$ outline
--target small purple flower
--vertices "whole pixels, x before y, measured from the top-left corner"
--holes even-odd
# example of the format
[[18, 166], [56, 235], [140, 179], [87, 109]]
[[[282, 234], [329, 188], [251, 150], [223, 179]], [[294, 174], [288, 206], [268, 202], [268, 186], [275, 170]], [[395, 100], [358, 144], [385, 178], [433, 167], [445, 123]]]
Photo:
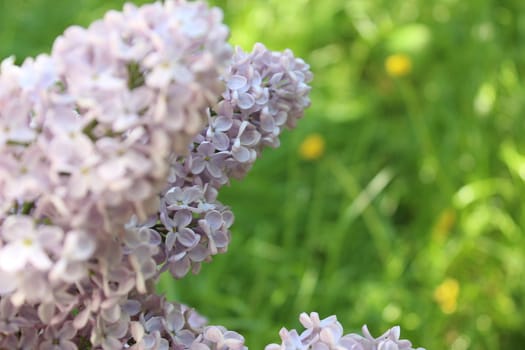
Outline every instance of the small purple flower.
[[53, 230], [39, 229], [35, 227], [34, 219], [26, 216], [10, 216], [5, 219], [1, 228], [1, 236], [6, 240], [7, 244], [0, 248], [0, 267], [6, 272], [16, 272], [21, 270], [28, 264], [39, 270], [46, 270], [50, 269], [53, 263], [46, 251], [46, 246], [60, 242], [62, 233], [60, 230]]
[[187, 227], [192, 222], [193, 218], [191, 211], [187, 210], [179, 210], [175, 212], [173, 219], [169, 218], [165, 218], [164, 220], [166, 227], [171, 227], [174, 229], [168, 232], [166, 239], [166, 248], [169, 252], [173, 248], [177, 240], [182, 246], [188, 249], [193, 248], [200, 240], [199, 236], [195, 234], [193, 230]]
[[218, 211], [210, 211], [205, 214], [205, 218], [199, 221], [199, 225], [202, 229], [204, 233], [208, 238], [208, 246], [210, 250], [211, 254], [217, 254], [217, 249], [226, 247], [229, 242], [229, 235], [225, 226], [222, 214]]
[[224, 161], [228, 156], [230, 152], [217, 152], [213, 143], [204, 141], [198, 146], [195, 152], [191, 154], [191, 158], [189, 158], [191, 166], [191, 172], [196, 175], [201, 173], [206, 170], [207, 174], [214, 178], [221, 180], [226, 176], [223, 171], [225, 166]]

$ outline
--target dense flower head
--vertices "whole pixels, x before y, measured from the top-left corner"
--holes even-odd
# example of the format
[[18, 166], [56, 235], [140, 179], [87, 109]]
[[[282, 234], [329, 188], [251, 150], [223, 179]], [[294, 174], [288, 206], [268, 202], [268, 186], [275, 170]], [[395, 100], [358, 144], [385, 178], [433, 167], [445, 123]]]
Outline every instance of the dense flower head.
[[[0, 70], [0, 153], [0, 193], [2, 206], [0, 214], [3, 224], [0, 229], [0, 276], [14, 276], [1, 285], [0, 294], [13, 292], [20, 304], [25, 300], [42, 301], [63, 283], [77, 283], [86, 278], [89, 264], [97, 264], [95, 271], [109, 268], [100, 248], [110, 241], [121, 240], [127, 236], [124, 225], [134, 215], [142, 220], [159, 210], [158, 192], [164, 187], [169, 170], [169, 155], [185, 153], [188, 140], [198, 133], [207, 120], [207, 107], [215, 103], [224, 86], [219, 79], [230, 60], [231, 50], [226, 41], [229, 32], [223, 23], [220, 9], [209, 9], [203, 2], [167, 1], [138, 7], [127, 4], [122, 12], [112, 11], [86, 28], [71, 27], [55, 41], [51, 54], [27, 60], [19, 68], [11, 59], [3, 60]], [[145, 274], [147, 279], [156, 274], [156, 264], [151, 263], [151, 257], [159, 252], [157, 247], [139, 248], [144, 257], [136, 258], [131, 248], [119, 242], [117, 251], [127, 249], [125, 258], [138, 275]], [[25, 277], [18, 277], [20, 270], [44, 284], [38, 293], [22, 287]], [[143, 282], [138, 277], [136, 287], [144, 291]]]
[[[165, 185], [169, 172], [169, 156], [187, 153], [187, 144], [206, 124], [208, 107], [215, 104], [225, 85], [219, 78], [230, 62], [231, 49], [227, 42], [228, 32], [219, 9], [209, 9], [204, 3], [173, 0], [137, 7], [127, 4], [122, 12], [111, 11], [87, 28], [71, 27], [55, 41], [50, 55], [41, 55], [16, 67], [12, 58], [2, 61], [0, 68], [0, 298], [3, 306], [0, 319], [17, 318], [20, 310], [32, 309], [37, 311], [20, 317], [37, 333], [28, 331], [0, 332], [0, 347], [29, 341], [23, 335], [38, 335], [41, 348], [71, 348], [71, 340], [77, 332], [95, 344], [98, 340], [96, 332], [106, 328], [116, 331], [115, 337], [99, 340], [105, 347], [122, 348], [114, 344], [128, 332], [129, 322], [121, 308], [131, 293], [151, 292], [160, 270], [158, 266], [162, 239], [157, 232], [133, 224], [132, 217], [144, 220], [159, 209], [158, 193]], [[225, 240], [218, 232], [223, 216], [227, 227], [232, 224], [227, 213], [213, 211], [196, 220], [197, 231], [213, 241], [212, 251], [220, 250]]]
[[309, 83], [313, 76], [304, 60], [294, 57], [291, 51], [273, 52], [267, 49], [261, 44], [256, 44], [250, 53], [237, 49], [228, 68], [221, 78], [226, 83], [226, 88], [216, 105], [208, 110], [208, 125], [191, 141], [187, 155], [172, 157], [168, 186], [162, 193], [159, 214], [151, 221], [151, 228], [164, 238], [162, 253], [163, 269], [168, 269], [174, 277], [181, 278], [190, 271], [198, 272], [203, 261], [209, 261], [212, 255], [226, 251], [231, 237], [229, 229], [233, 221], [233, 213], [216, 199], [218, 190], [232, 178], [240, 179], [245, 176], [266, 146], [276, 147], [279, 143], [279, 136], [286, 127], [293, 127], [309, 105]]

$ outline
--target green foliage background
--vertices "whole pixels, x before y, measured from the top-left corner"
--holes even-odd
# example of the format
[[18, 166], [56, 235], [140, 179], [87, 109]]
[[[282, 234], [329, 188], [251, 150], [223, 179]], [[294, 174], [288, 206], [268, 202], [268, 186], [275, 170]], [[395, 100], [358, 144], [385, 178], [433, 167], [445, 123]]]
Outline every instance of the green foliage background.
[[[317, 311], [324, 317], [335, 313], [348, 331], [356, 331], [366, 322], [374, 335], [395, 324], [402, 325], [402, 337], [428, 349], [518, 349], [525, 340], [525, 134], [523, 74], [525, 69], [525, 3], [520, 0], [322, 0], [214, 0], [213, 4], [221, 6], [232, 31], [231, 42], [248, 50], [258, 40], [276, 51], [288, 47], [311, 64], [315, 76], [312, 93], [312, 106], [294, 133], [285, 133], [279, 150], [267, 150], [246, 179], [222, 190], [221, 200], [232, 207], [237, 217], [230, 251], [204, 266], [201, 274], [175, 282], [164, 276], [159, 287], [171, 298], [194, 306], [214, 323], [242, 332], [251, 348], [262, 349], [265, 344], [278, 341], [279, 327], [298, 328], [297, 315], [303, 311]], [[15, 54], [18, 59], [50, 50], [53, 39], [70, 24], [85, 25], [111, 8], [122, 8], [122, 0], [0, 0], [0, 58]], [[434, 297], [435, 289], [449, 278], [459, 281], [458, 309], [445, 315]], [[328, 144], [323, 158], [315, 161], [301, 160], [297, 151], [302, 140], [313, 132], [321, 134]], [[384, 70], [385, 59], [394, 52], [409, 55], [414, 67], [408, 76], [393, 79]]]

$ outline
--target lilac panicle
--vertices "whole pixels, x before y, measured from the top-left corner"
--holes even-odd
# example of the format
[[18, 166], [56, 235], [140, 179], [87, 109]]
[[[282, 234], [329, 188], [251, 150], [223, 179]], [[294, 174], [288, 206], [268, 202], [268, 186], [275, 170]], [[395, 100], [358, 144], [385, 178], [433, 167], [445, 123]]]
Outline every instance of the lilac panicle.
[[[124, 262], [120, 267], [136, 273], [134, 288], [145, 292], [147, 279], [157, 275], [155, 257], [159, 249], [152, 244], [134, 247], [121, 241], [131, 234], [123, 228], [132, 215], [144, 220], [159, 209], [158, 193], [164, 185], [169, 171], [168, 156], [185, 152], [188, 141], [198, 133], [207, 119], [207, 107], [215, 102], [224, 85], [219, 78], [230, 60], [231, 48], [226, 42], [228, 31], [223, 23], [221, 10], [208, 8], [204, 3], [174, 0], [137, 7], [127, 4], [122, 12], [111, 11], [87, 28], [71, 27], [55, 41], [51, 54], [27, 60], [18, 68], [11, 59], [3, 60], [0, 69], [0, 201], [0, 285], [0, 296], [10, 293], [16, 305], [26, 302], [52, 302], [55, 293], [69, 284], [84, 283], [90, 270], [92, 283], [98, 276], [106, 291], [114, 262], [105, 260], [103, 247], [108, 244], [116, 249], [115, 262], [121, 255]], [[30, 281], [40, 281], [42, 288], [24, 288], [26, 277], [19, 275], [22, 269]]]
[[[138, 7], [127, 4], [122, 12], [112, 11], [88, 28], [71, 27], [55, 41], [51, 54], [27, 60], [20, 66], [14, 65], [12, 58], [2, 61], [0, 71], [0, 299], [4, 307], [0, 308], [0, 319], [13, 319], [16, 323], [4, 326], [8, 331], [0, 332], [0, 347], [13, 348], [31, 343], [36, 333], [42, 349], [60, 344], [63, 349], [72, 348], [71, 343], [79, 344], [79, 336], [105, 348], [120, 348], [129, 330], [129, 320], [121, 307], [131, 293], [151, 293], [159, 273], [158, 262], [161, 239], [158, 233], [146, 228], [124, 225], [132, 216], [143, 220], [159, 209], [158, 193], [164, 187], [169, 171], [168, 156], [186, 153], [187, 144], [201, 129], [207, 120], [207, 107], [214, 104], [224, 85], [219, 78], [231, 58], [231, 48], [226, 42], [228, 31], [222, 20], [221, 10], [208, 8], [203, 2], [172, 0]], [[221, 249], [225, 238], [209, 228], [217, 229], [217, 213], [202, 216], [199, 232]], [[187, 235], [182, 235], [180, 242], [187, 242]]]
[[117, 350], [125, 349], [140, 350], [197, 349], [246, 350], [242, 336], [221, 326], [209, 326], [206, 319], [185, 305], [167, 302], [164, 298], [154, 294], [147, 295], [131, 293], [126, 299], [103, 302], [99, 299], [91, 299], [85, 308], [99, 313], [83, 325], [79, 320], [85, 309], [76, 316], [69, 314], [62, 321], [49, 324], [42, 322], [35, 309], [25, 306], [16, 307], [6, 298], [0, 299], [0, 348], [13, 349], [65, 349], [69, 350], [84, 349], [94, 349]]
[[[172, 157], [169, 185], [162, 194], [160, 210], [155, 228], [165, 239], [164, 252], [165, 269], [169, 269], [173, 276], [180, 278], [190, 271], [198, 272], [202, 261], [207, 261], [215, 254], [225, 252], [231, 235], [228, 229], [233, 222], [233, 213], [216, 200], [218, 189], [229, 182], [230, 178], [243, 178], [265, 147], [278, 147], [280, 133], [286, 128], [294, 127], [310, 103], [309, 94], [312, 75], [307, 64], [301, 59], [295, 58], [290, 50], [279, 52], [271, 52], [261, 44], [256, 44], [250, 53], [237, 49], [222, 79], [227, 87], [217, 105], [208, 111], [208, 125], [194, 138], [187, 155]], [[189, 217], [191, 213], [196, 218], [184, 220], [184, 225], [179, 225], [174, 218]]]

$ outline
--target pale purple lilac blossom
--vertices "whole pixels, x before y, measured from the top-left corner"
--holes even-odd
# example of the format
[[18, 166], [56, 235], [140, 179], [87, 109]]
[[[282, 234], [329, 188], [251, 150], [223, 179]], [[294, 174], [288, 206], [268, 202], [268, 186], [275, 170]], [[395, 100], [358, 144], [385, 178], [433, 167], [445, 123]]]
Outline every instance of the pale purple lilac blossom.
[[[274, 53], [257, 43], [249, 54], [237, 48], [228, 69], [222, 78], [227, 87], [218, 104], [208, 111], [208, 124], [201, 133], [193, 139], [187, 155], [172, 158], [168, 189], [162, 193], [160, 209], [154, 229], [166, 239], [162, 257], [165, 262], [164, 269], [169, 269], [174, 277], [180, 278], [190, 271], [198, 272], [203, 261], [209, 261], [213, 255], [226, 251], [231, 235], [229, 228], [233, 221], [233, 214], [217, 200], [217, 191], [232, 178], [239, 179], [245, 176], [265, 147], [278, 147], [280, 134], [284, 129], [293, 127], [309, 105], [309, 83], [313, 76], [303, 59], [295, 58], [290, 50]], [[181, 217], [188, 218], [181, 221]]]
[[[222, 20], [222, 12], [216, 8], [210, 9], [202, 2], [187, 2], [180, 0], [141, 6], [125, 5], [123, 12], [109, 11], [104, 18], [91, 24], [89, 28], [71, 27], [55, 41], [51, 54], [27, 60], [18, 68], [11, 59], [3, 60], [0, 70], [0, 149], [0, 196], [2, 225], [0, 229], [0, 277], [9, 281], [1, 283], [0, 294], [11, 293], [16, 303], [50, 301], [55, 291], [63, 289], [72, 294], [68, 285], [85, 282], [88, 271], [99, 271], [106, 286], [114, 264], [134, 272], [136, 278], [133, 287], [144, 293], [147, 280], [157, 275], [157, 265], [153, 258], [158, 249], [154, 244], [134, 247], [118, 242], [130, 234], [123, 227], [133, 214], [143, 220], [158, 210], [158, 193], [164, 187], [169, 168], [168, 155], [184, 153], [187, 143], [202, 127], [207, 119], [207, 108], [215, 102], [224, 87], [219, 78], [230, 60], [231, 48], [226, 42], [228, 31]], [[42, 283], [39, 292], [24, 287], [26, 276]], [[114, 245], [116, 252], [111, 260], [104, 259], [105, 250], [96, 248]], [[124, 264], [119, 261], [119, 254], [124, 254]], [[90, 279], [94, 279], [98, 273], [91, 273]]]
[[[72, 27], [56, 40], [51, 54], [27, 60], [18, 68], [11, 58], [3, 61], [0, 68], [0, 201], [0, 300], [12, 306], [0, 309], [0, 318], [18, 318], [16, 310], [35, 309], [26, 327], [37, 330], [41, 348], [71, 348], [71, 339], [76, 334], [106, 349], [120, 349], [128, 340], [129, 319], [120, 307], [132, 292], [144, 293], [152, 291], [159, 272], [156, 259], [162, 239], [149, 229], [123, 227], [131, 216], [145, 218], [158, 210], [158, 191], [164, 187], [169, 168], [168, 155], [186, 153], [186, 144], [207, 122], [207, 107], [214, 104], [223, 87], [220, 77], [230, 60], [231, 50], [226, 41], [228, 34], [219, 9], [210, 9], [202, 2], [166, 1], [140, 7], [126, 5], [123, 12], [112, 11], [87, 29]], [[0, 347], [29, 342], [21, 338], [28, 331], [0, 332]], [[203, 225], [202, 233], [213, 239], [208, 227], [219, 228], [214, 224]], [[203, 223], [211, 220], [203, 215]]]
[[316, 312], [309, 313], [311, 314], [302, 313], [299, 319], [305, 330], [300, 334], [295, 330], [290, 331], [285, 328], [280, 329], [281, 344], [271, 344], [266, 346], [265, 350], [425, 350], [422, 348], [413, 348], [411, 342], [407, 340], [400, 339], [400, 328], [396, 326], [390, 329], [382, 335], [376, 338], [371, 335], [366, 325], [362, 327], [363, 336], [355, 333], [343, 334], [343, 328], [335, 316], [331, 316], [325, 319], [321, 320]]
[[[0, 71], [0, 348], [71, 350], [79, 349], [192, 350], [246, 350], [242, 336], [221, 326], [207, 326], [204, 318], [189, 308], [153, 294], [158, 275], [167, 269], [177, 278], [199, 271], [202, 263], [227, 250], [234, 214], [217, 200], [218, 190], [232, 178], [243, 178], [266, 146], [277, 147], [282, 129], [294, 126], [310, 102], [308, 95], [312, 76], [307, 64], [289, 51], [271, 52], [258, 43], [250, 54], [238, 49], [232, 58], [226, 39], [229, 31], [222, 22], [222, 12], [201, 2], [171, 0], [138, 7], [127, 4], [122, 12], [111, 11], [87, 28], [71, 27], [55, 41], [51, 54], [28, 59], [18, 68], [10, 58], [1, 62]], [[283, 342], [297, 348], [303, 344], [317, 341], [317, 349], [355, 342], [353, 349], [411, 349], [406, 341], [399, 341], [399, 330], [395, 328], [376, 340], [364, 329], [365, 337], [341, 337], [342, 328], [333, 317], [320, 321], [316, 314], [300, 317], [307, 330], [300, 336], [294, 331], [281, 331]]]

